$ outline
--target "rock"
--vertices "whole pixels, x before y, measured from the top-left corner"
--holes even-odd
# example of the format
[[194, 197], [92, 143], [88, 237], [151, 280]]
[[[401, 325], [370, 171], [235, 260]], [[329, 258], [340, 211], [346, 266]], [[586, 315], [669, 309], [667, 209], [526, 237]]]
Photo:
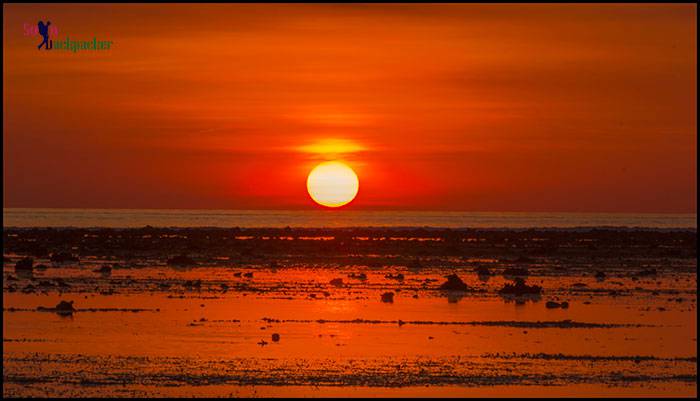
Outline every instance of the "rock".
[[490, 276], [491, 274], [490, 270], [486, 267], [485, 266], [481, 266], [477, 268], [476, 267], [475, 272], [480, 276]]
[[498, 292], [501, 294], [520, 295], [531, 294], [541, 294], [542, 290], [542, 287], [536, 285], [528, 286], [522, 278], [516, 278], [514, 284], [506, 283], [503, 288]]
[[63, 314], [71, 314], [76, 311], [73, 305], [74, 301], [67, 302], [65, 301], [61, 301], [55, 306], [56, 313]]
[[356, 273], [352, 273], [347, 276], [350, 278], [362, 280], [366, 280], [367, 279], [367, 275], [364, 273], [354, 274]]
[[384, 302], [389, 303], [393, 303], [394, 293], [392, 292], [386, 292], [381, 295], [381, 301]]
[[506, 276], [527, 276], [529, 275], [529, 271], [527, 269], [523, 268], [508, 268], [504, 270], [503, 275]]
[[188, 280], [184, 283], [184, 287], [189, 288], [200, 288], [201, 286], [201, 280], [191, 281], [192, 280]]
[[48, 266], [44, 264], [40, 264], [34, 267], [37, 270], [44, 270], [48, 269]]
[[273, 333], [271, 337], [273, 342], [279, 342], [280, 340], [280, 335], [277, 333]]
[[442, 290], [459, 291], [465, 291], [470, 290], [466, 283], [464, 283], [456, 274], [452, 274], [446, 277], [448, 281], [444, 283], [438, 288]]
[[599, 280], [604, 280], [606, 278], [606, 274], [602, 271], [597, 271], [595, 274], [595, 278]]
[[179, 266], [196, 265], [196, 262], [191, 258], [185, 255], [178, 255], [167, 260], [167, 264], [170, 265]]
[[388, 279], [393, 279], [401, 281], [404, 280], [404, 275], [400, 273], [399, 273], [395, 275], [389, 274], [385, 275], [384, 277]]
[[60, 263], [64, 263], [79, 262], [79, 258], [67, 252], [58, 252], [60, 253], [55, 253], [51, 254], [50, 259], [51, 262]]
[[248, 278], [252, 278], [253, 277], [253, 273], [251, 272], [246, 272], [248, 273], [244, 273], [243, 276], [244, 277]]
[[21, 291], [25, 293], [30, 293], [36, 290], [36, 287], [31, 284], [29, 284]]
[[6, 279], [8, 281], [17, 281], [19, 280], [15, 277], [11, 275], [8, 275]]
[[241, 277], [242, 275], [242, 273], [240, 272], [236, 272], [235, 274], [234, 272], [234, 277]]
[[62, 278], [56, 278], [55, 277], [54, 282], [56, 282], [59, 287], [65, 288], [69, 288], [71, 286], [65, 282]]
[[103, 265], [101, 268], [93, 270], [93, 272], [105, 274], [110, 274], [112, 271], [112, 267], [108, 265]]
[[560, 303], [562, 309], [568, 309], [569, 305], [570, 304], [566, 301], [562, 302], [561, 301], [561, 305]]
[[557, 302], [551, 301], [547, 301], [545, 305], [548, 309], [560, 308], [561, 306], [561, 304]]
[[335, 278], [330, 281], [330, 284], [335, 286], [338, 287], [342, 287], [344, 284], [342, 279], [340, 278]]
[[464, 291], [448, 291], [447, 296], [448, 303], [457, 303], [463, 299], [465, 295]]
[[514, 263], [533, 263], [536, 262], [532, 259], [525, 256], [521, 256], [514, 260]]
[[15, 268], [17, 270], [27, 270], [31, 271], [33, 268], [33, 259], [28, 257], [20, 260], [16, 263]]
[[649, 276], [653, 276], [657, 275], [657, 270], [654, 268], [650, 269], [646, 269], [641, 271], [637, 274], [637, 276], [644, 277]]

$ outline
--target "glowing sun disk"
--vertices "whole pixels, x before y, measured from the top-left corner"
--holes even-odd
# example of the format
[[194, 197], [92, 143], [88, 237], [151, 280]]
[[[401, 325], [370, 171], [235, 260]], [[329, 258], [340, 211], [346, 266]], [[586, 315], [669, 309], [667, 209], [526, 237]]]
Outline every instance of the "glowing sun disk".
[[347, 165], [341, 162], [335, 161], [329, 161], [318, 164], [309, 174], [307, 180], [307, 189], [309, 194], [314, 201], [319, 204], [328, 207], [337, 207], [342, 206], [352, 201], [355, 197], [359, 189], [359, 181], [357, 176], [353, 170]]

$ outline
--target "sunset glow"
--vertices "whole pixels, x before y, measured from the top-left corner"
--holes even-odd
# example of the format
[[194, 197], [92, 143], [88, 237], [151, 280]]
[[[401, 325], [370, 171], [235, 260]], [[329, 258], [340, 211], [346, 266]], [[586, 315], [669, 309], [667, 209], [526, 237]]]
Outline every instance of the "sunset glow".
[[[691, 4], [391, 4], [181, 4], [59, 5], [6, 4], [4, 16], [4, 207], [157, 208], [304, 210], [311, 208], [304, 184], [309, 171], [319, 162], [345, 159], [362, 178], [362, 198], [353, 204], [353, 210], [390, 210], [695, 213], [696, 209], [696, 7]], [[35, 27], [38, 16], [49, 16], [60, 39], [113, 41], [108, 50], [37, 52], [38, 37], [25, 35], [24, 23]]]

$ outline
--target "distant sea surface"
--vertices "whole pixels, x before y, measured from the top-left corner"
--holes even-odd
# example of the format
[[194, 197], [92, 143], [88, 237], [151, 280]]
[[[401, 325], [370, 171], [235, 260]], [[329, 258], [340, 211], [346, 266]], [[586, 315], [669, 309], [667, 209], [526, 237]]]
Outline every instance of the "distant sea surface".
[[346, 210], [282, 211], [260, 210], [170, 210], [148, 209], [49, 209], [3, 208], [3, 227], [106, 227], [119, 228], [151, 226], [156, 227], [239, 227], [243, 228], [264, 227], [416, 227], [455, 228], [525, 228], [620, 227], [636, 227], [666, 229], [676, 228], [697, 229], [697, 214], [650, 214], [562, 213], [494, 212], [386, 211], [350, 211]]

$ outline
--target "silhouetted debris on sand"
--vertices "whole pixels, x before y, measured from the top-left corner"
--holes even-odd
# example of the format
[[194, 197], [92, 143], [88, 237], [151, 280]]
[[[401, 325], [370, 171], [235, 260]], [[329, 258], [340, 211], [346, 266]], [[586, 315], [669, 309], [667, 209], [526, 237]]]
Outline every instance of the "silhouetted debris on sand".
[[54, 308], [48, 307], [43, 307], [41, 306], [37, 308], [37, 311], [48, 312], [54, 312], [63, 315], [72, 315], [76, 310], [73, 305], [74, 301], [66, 302], [68, 301], [60, 301]]
[[[657, 327], [653, 325], [643, 324], [600, 323], [578, 322], [568, 319], [557, 321], [428, 321], [422, 320], [402, 321], [402, 325], [406, 324], [417, 325], [456, 325], [479, 326], [510, 327], [523, 328], [611, 328], [638, 327]], [[317, 320], [305, 319], [277, 319], [264, 317], [260, 320], [270, 323], [316, 323], [323, 324], [327, 323], [350, 324], [389, 324], [393, 325], [398, 324], [398, 320], [375, 320], [358, 318], [350, 320], [316, 319]]]
[[101, 268], [93, 270], [93, 272], [105, 274], [108, 274], [112, 272], [112, 267], [108, 265], [103, 265]]
[[595, 274], [595, 278], [599, 280], [604, 280], [606, 278], [606, 274], [602, 271], [597, 271]]
[[525, 280], [521, 278], [516, 278], [514, 284], [506, 283], [503, 288], [499, 292], [500, 294], [517, 295], [537, 294], [541, 294], [542, 291], [542, 287], [535, 285], [529, 285], [525, 284]]
[[35, 265], [34, 269], [39, 270], [44, 270], [48, 269], [48, 266], [44, 264], [40, 264], [36, 266]]
[[420, 260], [418, 259], [414, 259], [409, 265], [410, 268], [415, 269], [419, 269], [423, 268], [423, 266]]
[[404, 275], [400, 273], [399, 273], [395, 275], [390, 274], [386, 274], [384, 277], [388, 279], [392, 279], [399, 280], [399, 281], [404, 280]]
[[636, 276], [643, 277], [652, 276], [656, 276], [657, 274], [657, 270], [654, 268], [650, 268], [652, 269], [645, 269], [636, 274], [638, 275]]
[[446, 277], [448, 281], [444, 283], [438, 288], [442, 290], [459, 291], [465, 291], [469, 290], [468, 285], [461, 280], [456, 274], [452, 274]]
[[330, 281], [330, 284], [335, 286], [338, 287], [342, 287], [344, 284], [342, 279], [340, 278], [335, 278]]
[[74, 301], [66, 302], [68, 301], [60, 301], [56, 306], [55, 308], [58, 313], [63, 313], [72, 314], [75, 310], [73, 306]]
[[477, 268], [476, 267], [475, 272], [480, 276], [490, 276], [491, 274], [490, 270], [486, 267], [485, 266], [481, 266]]
[[50, 261], [56, 263], [71, 263], [75, 262], [75, 263], [79, 262], [79, 258], [76, 256], [70, 253], [66, 252], [59, 252], [57, 253], [53, 253], [50, 257]]
[[201, 288], [201, 280], [197, 280], [193, 281], [192, 280], [188, 280], [184, 283], [184, 287], [188, 288], [197, 288], [197, 289]]
[[381, 301], [384, 302], [389, 303], [393, 303], [394, 295], [394, 293], [392, 292], [386, 292], [381, 295]]
[[549, 309], [553, 309], [557, 308], [568, 309], [569, 306], [568, 302], [565, 301], [560, 303], [558, 302], [552, 301], [548, 301], [545, 306]]
[[350, 278], [354, 279], [365, 280], [367, 279], [367, 275], [364, 273], [351, 273], [347, 276]]
[[560, 353], [556, 354], [536, 353], [537, 354], [525, 353], [520, 354], [516, 353], [486, 353], [480, 357], [487, 358], [512, 359], [531, 359], [554, 360], [593, 361], [591, 362], [612, 361], [631, 361], [635, 362], [646, 361], [662, 361], [685, 362], [697, 362], [697, 357], [670, 357], [668, 358], [652, 356], [633, 355], [627, 356], [601, 355], [569, 355]]
[[280, 340], [280, 334], [276, 333], [273, 333], [271, 337], [273, 342], [279, 342]]
[[268, 344], [268, 342], [264, 340], [263, 340], [262, 340], [256, 344], [259, 344], [257, 345], [264, 346]]
[[529, 275], [529, 271], [527, 269], [523, 268], [508, 268], [504, 270], [503, 275], [506, 276], [527, 276]]
[[70, 285], [65, 282], [64, 279], [63, 279], [59, 277], [54, 279], [54, 283], [55, 281], [59, 287], [66, 288], [70, 288]]
[[254, 277], [253, 276], [253, 273], [251, 272], [247, 272], [243, 274], [243, 277], [250, 278]]
[[31, 271], [33, 268], [33, 259], [28, 257], [20, 260], [16, 263], [15, 268], [17, 270], [27, 270]]
[[[186, 251], [211, 254], [201, 257], [231, 255], [230, 263], [236, 263], [240, 254], [247, 260], [261, 256], [269, 261], [299, 256], [320, 260], [326, 256], [344, 254], [346, 249], [361, 246], [366, 255], [402, 255], [400, 263], [412, 268], [433, 263], [432, 256], [453, 254], [455, 242], [461, 244], [459, 251], [469, 257], [492, 258], [512, 264], [522, 254], [524, 264], [539, 250], [532, 246], [534, 237], [566, 253], [566, 257], [615, 257], [648, 259], [661, 257], [697, 259], [696, 229], [668, 230], [643, 230], [616, 228], [594, 229], [590, 228], [514, 230], [445, 229], [401, 228], [363, 228], [343, 229], [321, 228], [295, 228], [290, 233], [281, 228], [152, 228], [145, 230], [141, 228], [108, 229], [102, 228], [65, 228], [48, 230], [39, 228], [9, 228], [4, 231], [4, 252], [39, 258], [48, 257], [50, 250], [62, 250], [121, 258], [156, 258]], [[326, 242], [303, 238], [340, 235], [345, 246], [334, 246]], [[381, 256], [375, 260], [382, 265], [397, 265]], [[436, 238], [442, 241], [416, 241], [412, 239], [427, 237]], [[596, 249], [592, 250], [588, 247], [590, 239], [596, 241]], [[400, 233], [401, 240], [388, 240]], [[477, 236], [480, 241], [470, 241]], [[20, 257], [12, 256], [13, 262]], [[288, 242], [288, 237], [297, 238]]]
[[170, 265], [177, 266], [181, 266], [196, 265], [196, 262], [191, 258], [185, 255], [178, 255], [167, 260], [167, 264]]

